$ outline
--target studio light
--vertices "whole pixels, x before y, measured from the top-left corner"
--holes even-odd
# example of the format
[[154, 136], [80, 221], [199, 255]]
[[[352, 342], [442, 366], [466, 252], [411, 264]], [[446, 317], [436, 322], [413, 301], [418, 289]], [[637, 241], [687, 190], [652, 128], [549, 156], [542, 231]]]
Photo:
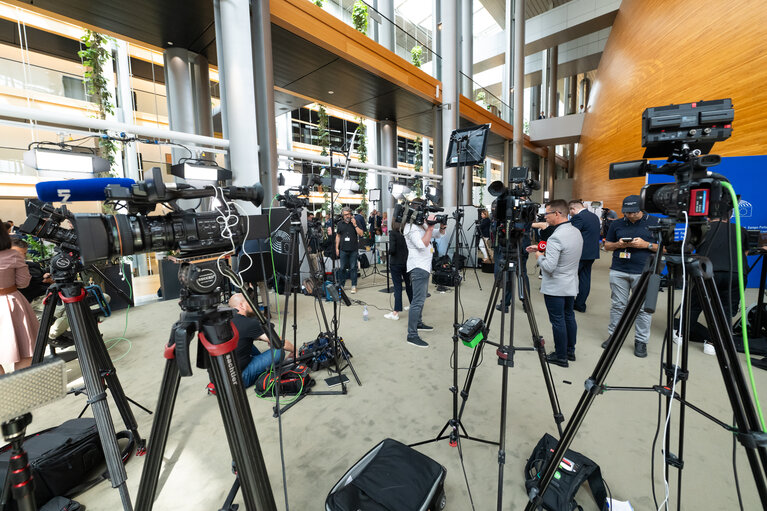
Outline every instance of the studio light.
[[224, 181], [232, 178], [232, 172], [217, 165], [214, 161], [206, 160], [183, 160], [179, 163], [171, 166], [171, 174], [175, 176], [188, 180], [199, 181], [209, 181], [211, 182]]
[[108, 161], [93, 154], [68, 150], [32, 148], [24, 153], [23, 158], [24, 164], [37, 170], [41, 177], [87, 178], [95, 173], [110, 171], [110, 165]]
[[337, 193], [341, 193], [343, 191], [353, 192], [354, 193], [359, 192], [360, 189], [359, 184], [352, 180], [348, 179], [336, 179], [334, 183], [334, 188]]
[[394, 198], [396, 200], [400, 200], [404, 198], [412, 193], [411, 189], [406, 185], [390, 182], [389, 186], [389, 190]]

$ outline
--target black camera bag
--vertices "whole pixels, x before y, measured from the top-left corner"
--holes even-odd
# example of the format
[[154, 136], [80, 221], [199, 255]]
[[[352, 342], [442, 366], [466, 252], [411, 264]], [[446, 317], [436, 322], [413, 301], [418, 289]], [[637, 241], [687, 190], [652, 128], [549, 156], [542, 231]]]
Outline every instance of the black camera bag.
[[[575, 451], [567, 450], [563, 461], [551, 481], [543, 496], [543, 508], [548, 511], [570, 511], [583, 509], [577, 503], [574, 498], [582, 484], [587, 481], [599, 509], [603, 511], [607, 511], [608, 507], [606, 500], [607, 494], [599, 466], [587, 457]], [[547, 433], [539, 441], [525, 465], [525, 487], [528, 493], [539, 481], [540, 476], [552, 458], [559, 441]]]
[[[98, 471], [106, 462], [94, 418], [70, 419], [59, 426], [47, 429], [27, 437], [22, 445], [27, 452], [35, 487], [35, 499], [38, 504], [43, 504], [58, 496], [71, 497], [88, 489], [107, 477], [106, 470]], [[11, 445], [6, 445], [0, 451], [0, 481], [4, 481], [11, 453]], [[127, 460], [127, 455], [132, 451], [134, 443], [128, 431], [118, 433], [116, 437], [131, 439], [123, 453], [123, 461]]]
[[325, 504], [325, 511], [441, 511], [445, 506], [444, 482], [447, 471], [443, 466], [425, 455], [393, 439], [385, 439], [377, 445], [344, 474], [328, 495]]
[[[296, 395], [307, 389], [312, 385], [313, 381], [309, 375], [309, 368], [305, 365], [300, 364], [283, 368], [280, 379], [280, 395]], [[270, 370], [263, 373], [258, 377], [254, 386], [255, 390], [259, 397], [276, 397], [277, 378], [276, 370]]]
[[366, 269], [370, 267], [370, 262], [366, 254], [362, 253], [364, 254], [359, 254], [358, 257], [359, 265], [361, 269]]

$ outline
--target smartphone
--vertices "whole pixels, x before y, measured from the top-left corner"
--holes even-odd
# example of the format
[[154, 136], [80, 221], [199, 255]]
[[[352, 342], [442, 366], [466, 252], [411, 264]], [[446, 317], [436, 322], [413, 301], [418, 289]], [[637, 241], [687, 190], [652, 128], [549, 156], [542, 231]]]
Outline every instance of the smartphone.
[[624, 238], [620, 238], [620, 240], [621, 242], [630, 243], [633, 239], [634, 238], [626, 237], [622, 237]]

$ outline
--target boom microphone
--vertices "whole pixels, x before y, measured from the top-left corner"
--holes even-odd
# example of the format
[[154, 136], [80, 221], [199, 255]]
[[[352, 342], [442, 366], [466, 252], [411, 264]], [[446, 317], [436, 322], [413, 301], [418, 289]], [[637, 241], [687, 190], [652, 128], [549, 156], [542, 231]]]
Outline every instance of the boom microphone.
[[117, 185], [122, 187], [129, 188], [136, 182], [132, 179], [124, 178], [95, 178], [91, 179], [82, 179], [55, 181], [48, 181], [37, 183], [36, 188], [37, 194], [39, 199], [44, 202], [60, 202], [65, 203], [79, 201], [102, 201], [106, 200], [104, 189], [109, 185]]

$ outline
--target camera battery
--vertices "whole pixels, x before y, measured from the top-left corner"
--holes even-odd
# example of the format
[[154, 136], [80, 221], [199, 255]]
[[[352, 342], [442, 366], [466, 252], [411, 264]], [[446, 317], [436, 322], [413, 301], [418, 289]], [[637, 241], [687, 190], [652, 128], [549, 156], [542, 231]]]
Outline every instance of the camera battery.
[[479, 318], [471, 318], [462, 324], [458, 330], [458, 334], [464, 345], [470, 348], [474, 348], [478, 344], [484, 339], [484, 328], [485, 326], [483, 320]]
[[709, 212], [709, 189], [692, 189], [691, 194], [690, 207], [688, 213], [689, 216], [707, 216]]

